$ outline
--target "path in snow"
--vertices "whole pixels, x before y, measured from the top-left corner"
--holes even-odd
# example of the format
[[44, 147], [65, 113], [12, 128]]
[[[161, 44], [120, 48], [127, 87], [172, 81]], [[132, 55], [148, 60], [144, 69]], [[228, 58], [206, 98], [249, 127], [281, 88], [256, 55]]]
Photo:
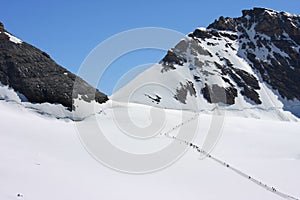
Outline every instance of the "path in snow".
[[280, 191], [274, 187], [270, 186], [255, 178], [242, 171], [237, 168], [233, 167], [227, 163], [213, 156], [198, 146], [192, 143], [185, 140], [179, 138], [175, 136], [171, 136], [170, 133], [184, 125], [185, 125], [194, 120], [198, 118], [199, 114], [200, 113], [196, 113], [194, 116], [182, 123], [177, 125], [168, 131], [160, 134], [163, 135], [167, 137], [168, 138], [176, 140], [182, 143], [191, 147], [201, 154], [205, 156], [207, 158], [209, 158], [221, 165], [224, 166], [229, 169], [241, 176], [251, 181], [257, 185], [281, 197], [285, 199], [292, 200], [300, 200], [300, 199], [286, 193]]

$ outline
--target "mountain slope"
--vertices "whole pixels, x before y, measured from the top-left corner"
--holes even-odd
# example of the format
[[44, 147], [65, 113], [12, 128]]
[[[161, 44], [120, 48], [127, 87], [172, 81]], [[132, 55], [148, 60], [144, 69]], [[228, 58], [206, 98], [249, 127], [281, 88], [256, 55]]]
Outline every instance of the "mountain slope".
[[[108, 100], [107, 96], [95, 89], [86, 82], [72, 73], [60, 66], [52, 60], [48, 54], [17, 38], [5, 30], [3, 25], [0, 21], [0, 83], [7, 85], [23, 95], [23, 100], [25, 99], [33, 103], [44, 103], [61, 104], [71, 110], [72, 108], [72, 94], [75, 98], [79, 95], [86, 98], [81, 98], [88, 102], [95, 99], [97, 102], [102, 103]], [[76, 79], [79, 86], [76, 91], [73, 91], [73, 86]]]
[[[94, 200], [105, 199], [109, 200], [124, 199], [140, 200], [167, 199], [177, 200], [188, 199], [192, 200], [205, 199], [218, 200], [222, 199], [243, 200], [261, 199], [270, 200], [282, 200], [283, 198], [258, 186], [254, 183], [223, 166], [209, 159], [199, 159], [199, 154], [191, 148], [173, 165], [158, 172], [142, 175], [135, 175], [117, 172], [106, 167], [93, 159], [82, 145], [74, 126], [74, 122], [69, 122], [41, 117], [22, 107], [17, 107], [7, 102], [0, 101], [0, 122], [1, 126], [0, 137], [0, 200], [26, 199], [33, 200], [64, 200], [68, 199], [77, 200]], [[300, 170], [300, 146], [299, 123], [237, 118], [228, 117], [224, 126], [222, 136], [212, 154], [218, 158], [277, 189], [299, 198]], [[102, 128], [108, 131], [107, 137], [114, 145], [129, 152], [155, 152], [165, 147], [169, 140], [164, 137], [157, 137], [146, 140], [137, 140], [124, 134], [115, 122], [115, 111], [126, 117], [128, 110], [121, 107], [105, 109], [105, 113], [96, 116], [101, 120]], [[150, 121], [140, 119], [152, 119], [148, 107], [143, 105], [137, 106], [132, 105], [128, 111], [139, 111], [132, 116], [132, 120], [143, 127]], [[210, 115], [201, 114], [199, 118], [199, 133], [193, 142], [198, 145], [203, 144], [211, 119]], [[182, 121], [181, 111], [173, 110], [165, 110], [167, 122], [161, 131], [169, 130]], [[17, 197], [18, 193], [24, 197]]]
[[258, 113], [252, 113], [253, 109], [265, 110], [272, 113], [280, 118], [288, 118], [292, 116], [281, 109], [290, 111], [295, 115], [300, 115], [299, 103], [300, 79], [299, 51], [300, 47], [300, 16], [258, 8], [250, 10], [243, 11], [243, 16], [238, 18], [227, 18], [221, 17], [207, 28], [200, 28], [189, 34], [178, 43], [174, 48], [170, 49], [165, 57], [158, 63], [137, 77], [130, 83], [114, 94], [112, 98], [118, 101], [128, 101], [162, 107], [177, 109], [181, 108], [195, 110], [213, 110], [217, 103], [221, 109], [241, 111], [241, 115], [260, 117]]

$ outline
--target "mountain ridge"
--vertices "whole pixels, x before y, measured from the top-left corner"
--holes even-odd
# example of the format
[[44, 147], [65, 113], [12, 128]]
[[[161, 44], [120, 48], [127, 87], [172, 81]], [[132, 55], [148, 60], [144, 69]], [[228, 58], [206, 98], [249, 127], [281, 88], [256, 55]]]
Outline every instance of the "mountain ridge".
[[[56, 63], [48, 54], [29, 44], [17, 38], [5, 30], [3, 23], [0, 22], [0, 83], [7, 85], [12, 88], [17, 92], [22, 94], [25, 98], [22, 99], [34, 103], [45, 103], [60, 104], [64, 106], [69, 110], [75, 109], [73, 105], [73, 98], [79, 97], [88, 103], [94, 100], [99, 103], [107, 102], [108, 97], [97, 89], [94, 88], [82, 79]], [[76, 90], [72, 89], [76, 79]]]
[[[221, 17], [206, 28], [198, 28], [180, 41], [175, 47], [170, 49], [161, 61], [143, 73], [122, 89], [116, 92], [112, 97], [117, 101], [124, 101], [129, 98], [131, 102], [146, 104], [166, 108], [200, 110], [204, 108], [212, 110], [212, 104], [217, 104], [223, 108], [230, 109], [244, 109], [255, 108], [268, 110], [275, 108], [291, 112], [296, 116], [300, 116], [299, 101], [300, 69], [299, 65], [300, 61], [299, 53], [300, 49], [300, 16], [285, 13], [262, 8], [255, 8], [242, 11], [242, 16], [237, 18]], [[138, 87], [148, 82], [156, 82], [164, 86], [168, 91], [162, 87]], [[127, 94], [131, 94], [134, 90], [134, 94], [129, 97]], [[153, 98], [159, 99], [159, 102], [153, 100]]]
[[[290, 112], [296, 116], [300, 117], [300, 64], [300, 16], [262, 8], [254, 8], [250, 10], [243, 10], [241, 17], [233, 18], [221, 16], [206, 28], [197, 28], [171, 48], [163, 59], [152, 67], [139, 75], [123, 88], [112, 95], [111, 99], [116, 101], [138, 103], [169, 109], [186, 109], [196, 111], [213, 111], [216, 106], [222, 109], [229, 110], [246, 111], [241, 115], [259, 117], [259, 112], [253, 113], [252, 110], [274, 111], [274, 114], [286, 119], [291, 117], [286, 111]], [[94, 100], [100, 103], [106, 102], [109, 98], [75, 75], [55, 63], [48, 54], [17, 38], [5, 30], [4, 26], [0, 21], [0, 83], [7, 85], [14, 89], [17, 93], [22, 95], [23, 100], [35, 103], [45, 103], [60, 104], [71, 110], [76, 109], [77, 105], [73, 105], [75, 100], [83, 100], [88, 103]], [[73, 85], [76, 78], [79, 85], [74, 92]]]

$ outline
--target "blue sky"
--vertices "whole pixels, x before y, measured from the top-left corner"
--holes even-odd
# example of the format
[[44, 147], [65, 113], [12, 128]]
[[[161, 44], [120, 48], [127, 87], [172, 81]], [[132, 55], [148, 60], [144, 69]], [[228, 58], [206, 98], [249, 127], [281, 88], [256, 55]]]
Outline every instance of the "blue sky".
[[[162, 27], [172, 29], [186, 34], [192, 31], [197, 27], [205, 27], [211, 23], [220, 16], [237, 17], [241, 15], [241, 10], [256, 7], [265, 7], [281, 11], [285, 11], [300, 15], [300, 0], [234, 0], [230, 1], [222, 0], [207, 1], [197, 0], [174, 0], [170, 1], [156, 0], [147, 1], [137, 0], [124, 1], [108, 0], [100, 0], [96, 1], [88, 0], [83, 1], [71, 0], [62, 1], [60, 0], [53, 0], [45, 2], [38, 0], [27, 0], [25, 1], [2, 1], [1, 6], [0, 21], [4, 23], [7, 30], [23, 40], [47, 52], [58, 63], [76, 74], [81, 64], [90, 51], [94, 48], [101, 42], [113, 35], [129, 29], [143, 27]], [[148, 50], [144, 52], [139, 52], [125, 56], [114, 63], [117, 67], [108, 74], [104, 82], [99, 85], [100, 90], [110, 94], [112, 90], [113, 86], [120, 76], [135, 66], [147, 63], [154, 63], [160, 60], [165, 52], [155, 50], [151, 51]]]

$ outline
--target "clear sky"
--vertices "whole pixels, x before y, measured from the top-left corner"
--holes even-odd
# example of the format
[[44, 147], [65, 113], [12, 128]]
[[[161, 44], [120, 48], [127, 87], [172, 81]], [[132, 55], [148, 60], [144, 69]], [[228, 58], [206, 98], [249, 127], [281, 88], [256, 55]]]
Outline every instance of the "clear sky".
[[[170, 1], [158, 0], [130, 0], [126, 1], [106, 0], [80, 0], [51, 0], [47, 1], [35, 0], [14, 1], [2, 0], [1, 3], [0, 21], [4, 23], [7, 30], [23, 40], [47, 52], [58, 63], [74, 73], [76, 73], [84, 59], [93, 48], [110, 36], [129, 29], [143, 27], [161, 27], [173, 29], [186, 34], [192, 31], [197, 27], [205, 27], [211, 23], [220, 16], [237, 17], [241, 15], [241, 10], [256, 7], [264, 7], [282, 11], [286, 11], [295, 14], [300, 14], [300, 0], [212, 0], [208, 1], [198, 0], [174, 0]], [[133, 66], [149, 63], [154, 63], [160, 60], [165, 52], [157, 51], [147, 51], [143, 54], [138, 52], [135, 56], [129, 55], [128, 58], [121, 59], [114, 65], [119, 65], [118, 70], [112, 71], [115, 75], [112, 79], [112, 74], [108, 75], [106, 84], [99, 85], [100, 90], [110, 94], [112, 87], [119, 77]]]

